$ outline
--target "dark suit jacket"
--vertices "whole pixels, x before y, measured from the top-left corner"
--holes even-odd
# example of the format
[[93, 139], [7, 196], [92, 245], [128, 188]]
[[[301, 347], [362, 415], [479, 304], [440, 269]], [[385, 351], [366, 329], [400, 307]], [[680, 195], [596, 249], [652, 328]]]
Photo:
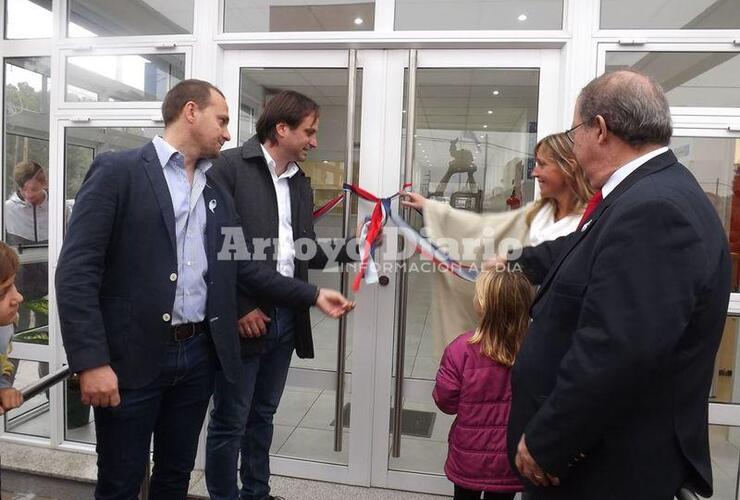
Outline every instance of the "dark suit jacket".
[[[254, 135], [240, 147], [224, 150], [208, 173], [209, 178], [222, 186], [233, 198], [248, 244], [258, 238], [276, 241], [279, 224], [277, 198], [274, 185], [258, 138]], [[316, 240], [313, 222], [313, 194], [308, 177], [300, 169], [289, 181], [292, 226], [294, 239], [305, 238]], [[295, 321], [295, 345], [298, 356], [302, 358], [314, 358], [314, 353], [309, 310], [305, 307], [294, 307]], [[239, 311], [240, 317], [258, 307], [269, 315], [275, 304], [271, 298], [247, 292], [239, 294]], [[294, 277], [307, 282], [309, 269], [323, 269], [329, 260], [321, 247], [317, 245], [317, 253], [309, 260], [295, 259]], [[259, 353], [263, 347], [263, 337], [242, 338], [242, 354], [247, 355]], [[265, 251], [267, 264], [275, 269], [277, 248], [271, 244]], [[341, 241], [337, 262], [348, 262], [346, 243]]]
[[522, 433], [532, 455], [544, 470], [561, 478], [561, 486], [531, 489], [533, 499], [619, 499], [652, 500], [671, 499], [682, 482], [689, 481], [704, 495], [712, 492], [707, 422], [708, 398], [715, 358], [724, 326], [730, 290], [730, 264], [727, 239], [717, 213], [690, 172], [669, 151], [653, 158], [626, 178], [599, 206], [584, 231], [527, 249], [518, 261], [540, 287], [532, 309], [532, 322], [514, 366], [512, 378], [513, 398], [508, 433], [508, 447], [512, 462]]
[[[103, 154], [95, 158], [77, 197], [56, 272], [56, 296], [65, 348], [71, 370], [76, 372], [110, 363], [122, 388], [137, 388], [154, 381], [160, 372], [160, 363], [169, 335], [170, 321], [164, 319], [164, 314], [172, 315], [176, 286], [169, 276], [179, 270], [177, 264], [174, 211], [168, 187], [153, 144], [149, 143], [141, 149]], [[236, 305], [237, 283], [244, 290], [259, 293], [286, 304], [308, 307], [315, 302], [316, 288], [300, 281], [286, 278], [262, 263], [219, 259], [217, 255], [223, 244], [222, 228], [240, 224], [229, 196], [216, 186], [209, 183], [202, 192], [206, 207], [216, 204], [215, 210], [206, 209], [207, 218], [205, 239], [208, 262], [206, 281], [208, 288], [206, 319], [220, 364], [227, 378], [234, 379], [240, 364]]]

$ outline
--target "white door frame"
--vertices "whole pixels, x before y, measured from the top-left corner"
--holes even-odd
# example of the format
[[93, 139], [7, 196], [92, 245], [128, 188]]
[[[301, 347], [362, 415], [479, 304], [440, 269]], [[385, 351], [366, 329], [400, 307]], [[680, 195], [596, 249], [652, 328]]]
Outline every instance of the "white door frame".
[[[395, 301], [396, 291], [393, 285], [378, 291], [375, 364], [373, 423], [372, 471], [371, 484], [375, 486], [439, 494], [451, 494], [452, 486], [443, 475], [389, 470], [390, 432], [389, 411], [393, 394], [394, 322], [396, 307]], [[417, 50], [417, 68], [538, 68], [540, 72], [538, 111], [538, 138], [560, 130], [561, 105], [559, 68], [561, 55], [559, 49], [518, 49], [486, 50]], [[409, 66], [409, 50], [393, 50], [382, 53], [383, 75], [365, 97], [367, 103], [377, 94], [378, 104], [372, 106], [372, 110], [385, 117], [382, 131], [376, 131], [376, 142], [363, 142], [364, 146], [379, 144], [375, 159], [380, 168], [380, 193], [393, 193], [400, 186], [402, 173], [400, 167], [402, 155], [401, 133], [403, 102], [404, 69]], [[431, 398], [432, 382], [406, 379], [404, 383], [404, 393], [426, 393]], [[389, 282], [395, 283], [394, 275]]]

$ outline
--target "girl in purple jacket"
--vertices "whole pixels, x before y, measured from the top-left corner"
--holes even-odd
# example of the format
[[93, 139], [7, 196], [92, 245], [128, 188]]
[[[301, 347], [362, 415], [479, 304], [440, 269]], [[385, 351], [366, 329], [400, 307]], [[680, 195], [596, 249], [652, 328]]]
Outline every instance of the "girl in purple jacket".
[[506, 271], [483, 271], [475, 284], [474, 307], [480, 318], [478, 327], [459, 336], [445, 349], [437, 375], [433, 396], [439, 409], [448, 414], [457, 414], [449, 433], [445, 474], [454, 484], [454, 500], [480, 499], [482, 491], [484, 500], [511, 500], [523, 487], [516, 473], [511, 469], [507, 459], [506, 432], [511, 400], [510, 370], [529, 323], [528, 313], [532, 300], [532, 287], [522, 272]]

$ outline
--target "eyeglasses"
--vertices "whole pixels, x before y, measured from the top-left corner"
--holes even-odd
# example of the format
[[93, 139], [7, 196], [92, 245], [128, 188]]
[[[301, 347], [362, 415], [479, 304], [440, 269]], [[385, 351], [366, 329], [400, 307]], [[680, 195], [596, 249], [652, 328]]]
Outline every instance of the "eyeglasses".
[[582, 122], [578, 124], [569, 129], [564, 132], [567, 138], [571, 143], [572, 144], [574, 144], [573, 132], [578, 128], [586, 124], [584, 123], [586, 122]]

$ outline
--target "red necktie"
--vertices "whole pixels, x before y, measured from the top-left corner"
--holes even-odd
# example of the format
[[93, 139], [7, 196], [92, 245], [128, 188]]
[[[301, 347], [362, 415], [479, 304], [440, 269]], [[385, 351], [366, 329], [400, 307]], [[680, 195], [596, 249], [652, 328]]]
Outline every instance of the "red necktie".
[[578, 225], [579, 230], [583, 225], [589, 218], [603, 199], [601, 191], [596, 191], [588, 202], [586, 208], [580, 221]]

